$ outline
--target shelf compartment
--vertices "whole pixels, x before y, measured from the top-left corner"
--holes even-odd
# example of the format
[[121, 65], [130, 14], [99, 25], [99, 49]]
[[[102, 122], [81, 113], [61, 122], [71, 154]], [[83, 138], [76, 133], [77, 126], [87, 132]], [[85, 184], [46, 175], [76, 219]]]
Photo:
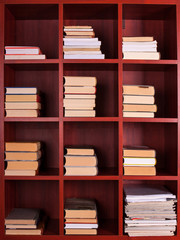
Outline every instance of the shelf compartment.
[[117, 117], [118, 115], [118, 65], [116, 64], [64, 64], [64, 71], [63, 75], [66, 76], [92, 76], [97, 78], [96, 95], [96, 116], [99, 117]]
[[116, 4], [64, 4], [63, 14], [64, 18], [64, 22], [63, 24], [64, 26], [69, 25], [88, 25], [93, 27], [95, 33], [95, 37], [99, 37], [98, 38], [101, 42], [101, 49], [103, 54], [105, 54], [105, 58], [112, 59], [117, 59], [118, 57], [118, 21], [118, 5]]
[[[34, 178], [43, 179], [47, 178], [48, 179], [54, 176], [58, 176], [59, 172], [59, 145], [58, 147], [59, 139], [59, 128], [58, 123], [47, 123], [41, 122], [43, 123], [29, 122], [19, 122], [21, 123], [15, 122], [7, 123], [5, 123], [5, 142], [10, 141], [41, 141], [43, 144], [43, 156], [40, 169], [40, 173]], [[18, 177], [9, 177], [12, 178], [17, 178], [24, 179], [29, 178], [27, 179], [31, 179], [34, 177], [28, 177], [26, 176], [20, 177], [16, 176]]]
[[54, 59], [58, 58], [59, 47], [58, 40], [58, 5], [56, 4], [9, 4], [5, 6], [5, 46], [39, 46], [43, 54], [46, 54], [46, 57]]
[[[99, 176], [105, 176], [105, 174], [115, 176], [113, 175], [118, 175], [118, 123], [104, 122], [64, 122], [64, 146], [92, 146], [95, 150], [98, 160], [98, 164]], [[104, 168], [107, 170], [104, 172]], [[112, 172], [112, 168], [115, 170]]]
[[176, 20], [176, 5], [170, 5], [166, 4], [162, 5], [158, 4], [123, 4], [123, 36], [153, 36], [156, 41], [157, 39], [158, 46], [158, 50], [161, 54], [161, 59], [177, 59], [177, 43]]
[[[59, 203], [59, 185], [58, 181], [19, 181], [17, 180], [13, 181], [7, 180], [5, 183], [5, 216], [7, 216], [12, 209], [16, 207], [17, 208], [39, 208], [45, 212], [49, 219], [47, 225], [44, 235], [59, 235]], [[46, 193], [48, 189], [48, 194]]]
[[[117, 212], [118, 206], [118, 181], [73, 181], [67, 180], [65, 181], [64, 182], [64, 195], [65, 199], [74, 197], [81, 198], [86, 198], [93, 199], [96, 201], [99, 226], [98, 231], [98, 235], [117, 235], [118, 233], [118, 210]], [[111, 192], [111, 194], [107, 193]]]
[[[149, 123], [127, 122], [123, 124], [123, 145], [136, 146], [147, 146], [151, 148], [156, 150], [156, 154], [157, 164], [156, 163], [157, 176], [151, 178], [158, 178], [158, 176], [177, 176], [177, 138], [177, 123]], [[143, 176], [138, 176], [139, 178], [143, 178]], [[130, 178], [130, 176], [123, 176], [126, 177]]]
[[37, 64], [39, 65], [34, 64], [30, 65], [26, 64], [21, 65], [17, 64], [11, 64], [9, 65], [5, 65], [5, 87], [37, 87], [38, 91], [40, 91], [41, 95], [42, 111], [42, 116], [51, 117], [57, 117], [59, 114], [59, 81], [58, 64], [47, 64], [49, 65]]
[[130, 85], [150, 85], [154, 86], [155, 90], [155, 104], [157, 104], [157, 113], [155, 113], [155, 117], [160, 118], [177, 118], [177, 65], [159, 65], [151, 64], [153, 65], [135, 64], [123, 64], [123, 84]]

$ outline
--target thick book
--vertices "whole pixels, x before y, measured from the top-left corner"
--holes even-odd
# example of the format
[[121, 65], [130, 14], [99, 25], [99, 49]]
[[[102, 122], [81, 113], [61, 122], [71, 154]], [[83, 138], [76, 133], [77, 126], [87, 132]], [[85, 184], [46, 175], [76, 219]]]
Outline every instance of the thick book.
[[93, 148], [87, 148], [83, 147], [85, 148], [80, 147], [82, 148], [78, 147], [65, 147], [64, 152], [65, 156], [66, 154], [69, 155], [80, 155], [82, 156], [87, 155], [91, 155], [91, 156], [95, 155], [95, 152]]
[[80, 223], [65, 223], [65, 224], [64, 228], [67, 229], [97, 229], [98, 228], [98, 224], [86, 223], [88, 224]]
[[135, 37], [132, 36], [128, 37], [123, 37], [122, 40], [124, 42], [149, 42], [154, 41], [154, 37], [152, 36], [139, 36]]
[[144, 146], [124, 146], [123, 149], [123, 156], [126, 157], [135, 157], [139, 158], [137, 157], [150, 158], [155, 158], [156, 156], [156, 151], [153, 149], [148, 148], [150, 147]]
[[96, 86], [97, 82], [97, 78], [96, 77], [84, 76], [64, 76], [63, 80], [64, 86], [93, 86], [91, 87]]
[[123, 52], [123, 59], [136, 60], [160, 60], [160, 53], [158, 52]]
[[5, 94], [20, 94], [18, 95], [23, 94], [36, 94], [38, 93], [38, 89], [34, 87], [6, 87], [5, 90]]
[[123, 117], [130, 117], [145, 118], [154, 118], [154, 112], [127, 112], [123, 111]]
[[65, 235], [97, 235], [97, 229], [65, 229]]
[[97, 176], [98, 172], [98, 168], [96, 166], [94, 167], [81, 167], [83, 166], [79, 167], [80, 166], [76, 167], [65, 166], [64, 169], [64, 175], [67, 176]]
[[31, 46], [5, 46], [6, 55], [7, 54], [41, 54], [41, 51], [39, 47]]
[[74, 108], [78, 109], [81, 108], [79, 109], [84, 108], [94, 108], [96, 106], [95, 99], [64, 99], [63, 102], [63, 107], [71, 109], [71, 108], [75, 109]]
[[23, 109], [30, 110], [28, 109], [36, 110], [41, 109], [41, 103], [35, 102], [5, 102], [5, 109]]
[[13, 152], [5, 151], [4, 158], [5, 156], [5, 160], [25, 160], [29, 161], [27, 160], [35, 161], [41, 158], [41, 151], [33, 152]]
[[5, 53], [5, 60], [39, 60], [46, 59], [46, 55], [42, 54], [37, 55], [33, 54], [35, 55], [31, 54], [25, 54], [27, 55], [23, 54], [22, 55], [18, 54], [10, 54], [6, 55]]
[[125, 95], [124, 93], [123, 98], [123, 104], [154, 104], [155, 100], [155, 97], [153, 96], [143, 96], [139, 95], [141, 96], [137, 95]]
[[79, 54], [75, 55], [77, 54], [70, 55], [64, 54], [64, 59], [104, 59], [105, 57], [105, 55], [103, 54], [96, 54], [98, 55], [92, 54], [93, 55], [86, 54], [88, 55], [84, 54]]
[[64, 99], [96, 99], [96, 94], [64, 94]]
[[39, 110], [25, 110], [27, 109], [23, 110], [19, 110], [18, 108], [18, 110], [12, 109], [14, 110], [10, 109], [12, 110], [5, 110], [5, 116], [8, 117], [38, 117], [40, 114]]
[[6, 161], [7, 166], [6, 169], [7, 170], [37, 170], [39, 168], [40, 164], [40, 160], [36, 161]]
[[155, 104], [123, 104], [123, 111], [128, 112], [157, 112], [157, 105]]
[[142, 85], [123, 85], [123, 94], [128, 95], [148, 95], [153, 96], [155, 94], [155, 90], [154, 86]]
[[31, 94], [33, 95], [29, 94], [30, 95], [26, 94], [28, 95], [5, 95], [5, 102], [40, 102], [40, 96], [36, 94]]
[[96, 92], [96, 87], [94, 86], [64, 86], [64, 94], [95, 94]]
[[145, 166], [147, 167], [139, 166], [124, 166], [124, 175], [136, 175], [136, 176], [140, 175], [147, 176], [147, 175], [154, 176], [156, 175], [156, 168], [152, 166]]
[[14, 152], [18, 151], [22, 151], [25, 152], [23, 151], [34, 152], [39, 151], [41, 147], [41, 142], [5, 142], [5, 151], [14, 151]]
[[35, 176], [37, 175], [39, 171], [37, 170], [5, 170], [5, 176]]
[[156, 158], [149, 158], [145, 157], [147, 158], [143, 157], [140, 158], [136, 157], [123, 157], [123, 165], [126, 166], [130, 165], [133, 166], [137, 166], [137, 165], [141, 166], [145, 165], [143, 166], [152, 166], [156, 165]]
[[38, 218], [39, 220], [40, 213], [39, 209], [22, 208], [14, 208], [5, 219], [5, 224], [37, 224]]
[[92, 167], [97, 166], [97, 162], [98, 163], [96, 155], [93, 156], [89, 155], [90, 156], [84, 155], [85, 156], [81, 155], [64, 155], [64, 164], [65, 168], [67, 166], [77, 166], [88, 167]]
[[96, 113], [95, 110], [66, 110], [65, 108], [64, 115], [66, 117], [95, 117]]
[[76, 223], [91, 224], [97, 224], [98, 222], [97, 218], [65, 218], [64, 221], [65, 224], [72, 223]]

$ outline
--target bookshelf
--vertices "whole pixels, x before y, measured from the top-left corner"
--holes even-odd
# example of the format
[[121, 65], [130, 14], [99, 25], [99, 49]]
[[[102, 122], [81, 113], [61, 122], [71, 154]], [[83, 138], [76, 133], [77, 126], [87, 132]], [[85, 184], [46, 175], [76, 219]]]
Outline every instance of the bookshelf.
[[[173, 237], [152, 237], [157, 240], [166, 239], [171, 240], [180, 239], [180, 203], [180, 152], [179, 139], [180, 135], [179, 116], [180, 99], [179, 95], [180, 49], [178, 45], [180, 34], [180, 0], [174, 0], [76, 0], [0, 0], [0, 126], [0, 239], [5, 240], [61, 240], [89, 240], [109, 240], [132, 239], [123, 233], [123, 185], [128, 182], [134, 185], [141, 182], [167, 186], [178, 198], [177, 210], [178, 216], [177, 231]], [[97, 117], [93, 118], [63, 118], [63, 75], [96, 76], [98, 81], [97, 88]], [[42, 141], [45, 147], [43, 167], [39, 174], [34, 177], [24, 176], [18, 177], [4, 176], [4, 141]], [[98, 208], [99, 225], [98, 236], [64, 236], [64, 199], [68, 197], [87, 197], [96, 199]], [[102, 41], [102, 52], [105, 53], [106, 59], [100, 60], [63, 60], [63, 25], [92, 25], [98, 38]], [[34, 118], [14, 117], [10, 118], [4, 117], [4, 87], [21, 87], [36, 87], [42, 92], [45, 106], [42, 117]], [[156, 102], [159, 110], [153, 119], [141, 118], [122, 118], [122, 84], [147, 84], [154, 85], [156, 90]], [[42, 208], [50, 218], [44, 236], [5, 236], [4, 231], [4, 219], [13, 207], [21, 207]], [[71, 177], [63, 175], [63, 150], [65, 145], [92, 145], [96, 150], [99, 162], [99, 175], [92, 177]], [[122, 157], [122, 144], [147, 145], [157, 150], [157, 176], [123, 176]], [[122, 36], [136, 36], [154, 36], [158, 43], [158, 49], [161, 53], [161, 60], [122, 60]], [[4, 60], [4, 48], [8, 45], [30, 45], [39, 46], [48, 59], [45, 60]], [[151, 240], [151, 237], [136, 237], [135, 239]]]

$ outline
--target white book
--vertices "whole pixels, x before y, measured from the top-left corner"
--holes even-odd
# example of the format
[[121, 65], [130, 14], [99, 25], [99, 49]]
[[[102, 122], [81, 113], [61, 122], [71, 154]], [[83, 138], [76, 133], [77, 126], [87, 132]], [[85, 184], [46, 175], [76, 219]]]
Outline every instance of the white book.
[[133, 220], [125, 219], [125, 223], [128, 224], [129, 227], [129, 224], [133, 224], [133, 225], [137, 224], [137, 226], [141, 226], [138, 224], [145, 225], [149, 225], [147, 226], [156, 225], [177, 225], [177, 221], [175, 220]]
[[157, 47], [157, 41], [156, 40], [154, 41], [128, 41], [130, 42], [126, 41], [123, 41], [122, 44], [125, 45], [137, 45], [142, 46], [151, 45], [149, 46], [156, 45]]
[[39, 47], [27, 46], [5, 46], [6, 55], [7, 54], [40, 54], [41, 52]]
[[140, 233], [133, 232], [127, 234], [131, 237], [142, 236], [174, 236], [174, 232], [168, 231], [150, 231], [148, 232], [138, 232]]
[[70, 224], [65, 224], [65, 229], [71, 228], [69, 229], [73, 228], [74, 229], [83, 229], [81, 228], [85, 229], [83, 228], [88, 229], [97, 229], [98, 228], [98, 224], [89, 224], [91, 223], [87, 224], [79, 224], [74, 223]]
[[24, 87], [19, 87], [21, 88], [17, 87], [6, 87], [5, 89], [5, 93], [8, 94], [19, 94], [17, 95], [22, 94], [37, 94], [38, 92], [37, 88], [33, 87], [26, 87], [28, 88]]
[[160, 60], [160, 53], [158, 52], [123, 52], [123, 59], [136, 60]]
[[82, 32], [86, 31], [91, 32], [93, 31], [93, 28], [70, 28], [66, 29], [65, 27], [64, 32], [66, 32], [70, 31], [77, 32], [75, 31], [79, 32], [84, 31]]
[[98, 42], [98, 38], [83, 38], [85, 39], [82, 38], [81, 40], [76, 38], [63, 38], [63, 41], [66, 42], [79, 42], [79, 41], [87, 43]]
[[82, 46], [80, 47], [84, 46], [87, 46], [88, 44], [93, 47], [97, 46], [95, 47], [100, 47], [101, 45], [101, 41], [94, 41], [90, 42], [89, 40], [89, 42], [80, 40], [78, 38], [78, 41], [73, 41], [75, 40], [71, 41], [64, 41], [64, 45], [65, 47], [69, 46], [73, 47], [71, 46], [75, 47], [73, 46]]
[[80, 54], [82, 55], [78, 54], [80, 55], [70, 55], [64, 54], [64, 59], [104, 59], [105, 57], [105, 55], [104, 54], [94, 55], [86, 55]]
[[100, 44], [94, 45], [96, 44], [91, 45], [93, 44], [89, 45], [84, 45], [84, 43], [81, 47], [81, 45], [66, 45], [63, 47], [63, 51], [65, 49], [77, 49], [75, 48], [79, 49], [82, 48], [80, 49], [84, 49], [91, 48], [89, 49], [94, 48], [99, 48], [100, 46]]
[[86, 94], [88, 95], [84, 94], [64, 94], [64, 99], [96, 99], [96, 95], [94, 94]]
[[142, 158], [144, 157], [140, 158], [135, 158], [132, 157], [128, 158], [124, 158], [123, 157], [124, 165], [129, 165], [134, 166], [139, 165], [143, 166], [144, 164], [144, 166], [149, 165], [154, 166], [156, 163], [156, 158]]
[[103, 53], [100, 51], [63, 51], [65, 55], [98, 55]]
[[157, 52], [157, 47], [145, 47], [137, 46], [139, 47], [135, 46], [123, 46], [122, 49], [123, 52]]
[[128, 117], [143, 118], [154, 118], [155, 115], [154, 112], [129, 112], [123, 111], [123, 117]]

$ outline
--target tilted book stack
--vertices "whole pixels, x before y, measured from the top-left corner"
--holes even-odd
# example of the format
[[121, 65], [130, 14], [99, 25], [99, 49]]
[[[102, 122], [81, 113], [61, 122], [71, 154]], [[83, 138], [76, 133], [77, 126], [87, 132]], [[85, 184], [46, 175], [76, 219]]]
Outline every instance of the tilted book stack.
[[124, 175], [156, 175], [156, 167], [155, 169], [156, 161], [156, 151], [147, 147], [143, 146], [139, 147], [132, 147], [128, 146], [123, 148], [123, 161]]
[[38, 117], [40, 114], [41, 107], [40, 98], [37, 88], [33, 87], [6, 87], [5, 90], [5, 116], [8, 117]]
[[5, 145], [5, 176], [35, 176], [38, 172], [38, 171], [40, 164], [40, 159], [42, 155], [41, 148], [41, 143], [39, 142], [6, 142]]
[[46, 55], [42, 54], [42, 53], [39, 47], [29, 46], [6, 46], [5, 49], [5, 60], [35, 60], [46, 59]]
[[5, 231], [6, 235], [42, 235], [44, 231], [46, 218], [45, 215], [42, 215], [40, 210], [39, 209], [21, 208], [14, 208], [5, 219], [5, 223], [6, 229]]
[[94, 107], [95, 109], [96, 103], [95, 104], [96, 97], [96, 87], [97, 81], [96, 77], [78, 76], [64, 76], [64, 100], [63, 98], [64, 116], [67, 117], [95, 117], [96, 113]]
[[65, 148], [64, 163], [64, 171], [65, 176], [95, 176], [98, 174], [98, 170], [97, 165], [98, 164], [97, 157], [93, 148], [79, 148], [67, 147]]
[[133, 186], [135, 185], [126, 184], [128, 185], [124, 185], [124, 192], [125, 212], [126, 216], [125, 221], [125, 227], [124, 231], [131, 237], [140, 236], [173, 236], [176, 229], [177, 222], [176, 220], [177, 216], [175, 207], [176, 201], [176, 196], [169, 191], [169, 190], [162, 186], [152, 185], [140, 185]]
[[151, 60], [159, 60], [160, 58], [160, 54], [161, 53], [157, 52], [157, 41], [155, 41], [153, 37], [123, 37], [122, 49], [123, 55], [123, 59], [132, 59]]
[[64, 29], [64, 36], [63, 40], [64, 44], [63, 49], [64, 55], [64, 59], [104, 59], [105, 55], [101, 52], [100, 48], [101, 44], [101, 40], [100, 42], [97, 37], [95, 39], [95, 34], [93, 30], [92, 26], [65, 26]]
[[97, 217], [97, 211], [96, 204], [94, 200], [87, 199], [71, 198], [70, 198], [65, 200], [65, 217], [64, 215], [65, 219], [64, 218], [65, 224], [65, 234], [68, 235], [97, 235], [98, 222]]
[[155, 103], [155, 99], [154, 94], [155, 96], [155, 91], [154, 86], [142, 85], [123, 85], [123, 117], [144, 117], [153, 118], [154, 116], [154, 112], [158, 111], [157, 110], [157, 105], [153, 104]]

